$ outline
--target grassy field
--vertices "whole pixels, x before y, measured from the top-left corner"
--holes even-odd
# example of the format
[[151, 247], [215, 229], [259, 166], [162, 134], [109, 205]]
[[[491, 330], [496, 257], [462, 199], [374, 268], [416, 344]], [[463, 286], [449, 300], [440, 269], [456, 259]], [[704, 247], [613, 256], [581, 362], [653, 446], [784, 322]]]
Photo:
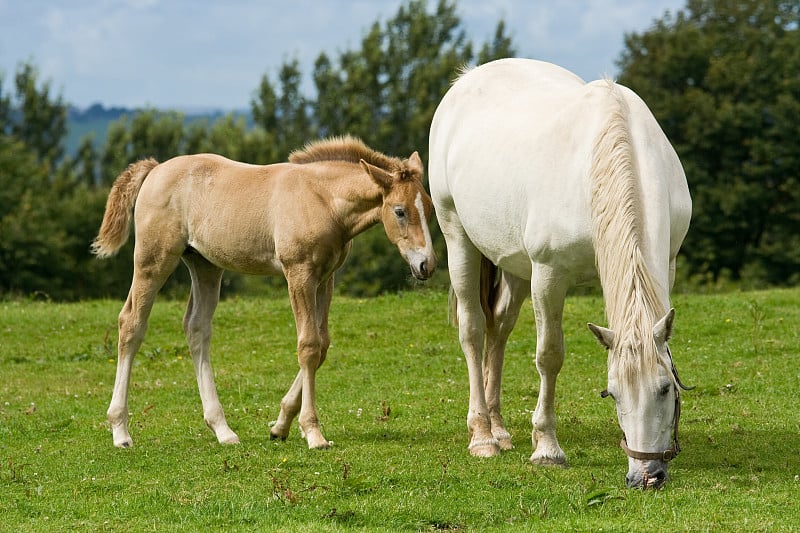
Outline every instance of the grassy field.
[[472, 459], [466, 449], [467, 372], [454, 330], [447, 323], [447, 294], [422, 291], [367, 300], [335, 298], [331, 314], [333, 345], [318, 378], [318, 404], [325, 436], [336, 443], [329, 451], [308, 451], [295, 425], [287, 442], [269, 440], [268, 426], [296, 372], [294, 325], [287, 299], [233, 299], [222, 302], [216, 315], [212, 355], [220, 396], [230, 424], [243, 441], [238, 446], [220, 446], [204, 424], [191, 362], [181, 330], [182, 302], [159, 301], [133, 371], [130, 402], [133, 449], [114, 449], [105, 416], [115, 373], [116, 317], [122, 302], [100, 301], [71, 304], [0, 301], [0, 531], [373, 531], [800, 531], [800, 369], [800, 289], [704, 296], [675, 295], [676, 329], [671, 348], [683, 381], [698, 388], [684, 394], [681, 434], [682, 455], [670, 465], [671, 480], [665, 490], [645, 492], [623, 488], [627, 460], [618, 446], [620, 433], [611, 400], [601, 400], [598, 392], [605, 387], [605, 353], [585, 327], [587, 321], [604, 324], [602, 301], [595, 297], [571, 297], [565, 311], [566, 361], [559, 380], [557, 411], [560, 443], [567, 454], [569, 468], [531, 467], [530, 419], [539, 382], [532, 358], [536, 344], [529, 305], [510, 340], [504, 382], [504, 411], [516, 448], [493, 459]]

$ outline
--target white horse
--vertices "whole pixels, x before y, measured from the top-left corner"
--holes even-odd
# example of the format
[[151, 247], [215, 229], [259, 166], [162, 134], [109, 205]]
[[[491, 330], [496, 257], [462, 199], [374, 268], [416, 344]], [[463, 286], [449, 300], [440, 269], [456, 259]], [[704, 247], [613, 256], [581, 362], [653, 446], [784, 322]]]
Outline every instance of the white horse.
[[660, 487], [667, 480], [667, 462], [678, 453], [677, 432], [680, 405], [679, 382], [668, 347], [674, 316], [668, 296], [674, 281], [676, 255], [690, 224], [691, 202], [684, 173], [674, 150], [643, 101], [630, 90], [607, 79], [588, 83], [556, 65], [532, 60], [504, 58], [463, 73], [442, 100], [434, 116], [430, 138], [429, 182], [437, 216], [446, 240], [452, 288], [456, 297], [460, 340], [469, 371], [470, 396], [467, 423], [471, 437], [469, 448], [474, 456], [493, 456], [512, 445], [500, 412], [500, 385], [505, 345], [528, 291], [532, 297], [537, 333], [536, 363], [541, 379], [537, 406], [532, 418], [533, 464], [564, 464], [567, 459], [556, 438], [554, 402], [556, 380], [564, 359], [562, 324], [563, 305], [568, 288], [599, 274], [609, 329], [589, 324], [589, 328], [608, 350], [608, 387], [602, 394], [613, 396], [624, 437], [622, 445], [629, 457], [628, 487]]

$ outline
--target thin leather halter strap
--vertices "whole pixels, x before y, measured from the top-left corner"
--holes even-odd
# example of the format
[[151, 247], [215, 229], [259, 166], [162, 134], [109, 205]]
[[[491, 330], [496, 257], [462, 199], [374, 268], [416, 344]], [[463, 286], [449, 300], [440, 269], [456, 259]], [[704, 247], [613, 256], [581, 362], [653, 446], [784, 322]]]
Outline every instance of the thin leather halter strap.
[[640, 460], [660, 460], [665, 462], [669, 462], [677, 456], [681, 450], [678, 439], [678, 428], [680, 416], [680, 408], [681, 404], [679, 395], [676, 390], [675, 405], [675, 410], [673, 432], [673, 443], [670, 448], [661, 452], [641, 452], [630, 449], [627, 445], [626, 437], [624, 435], [620, 442], [620, 446], [629, 457]]

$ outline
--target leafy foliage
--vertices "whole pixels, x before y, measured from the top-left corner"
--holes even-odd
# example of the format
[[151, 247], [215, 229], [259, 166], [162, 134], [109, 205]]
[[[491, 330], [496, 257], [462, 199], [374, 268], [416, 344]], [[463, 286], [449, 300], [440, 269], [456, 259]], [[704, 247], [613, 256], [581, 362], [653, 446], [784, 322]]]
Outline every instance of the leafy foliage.
[[[128, 163], [147, 156], [163, 160], [185, 153], [215, 152], [236, 160], [262, 164], [284, 161], [290, 152], [319, 137], [353, 133], [384, 153], [407, 158], [414, 150], [427, 160], [428, 133], [434, 110], [460, 68], [516, 53], [501, 19], [491, 41], [478, 46], [468, 40], [457, 13], [456, 0], [406, 0], [391, 18], [368, 27], [358, 47], [335, 54], [320, 53], [310, 70], [315, 94], [303, 94], [304, 66], [291, 59], [282, 66], [275, 81], [264, 75], [253, 94], [250, 118], [232, 113], [211, 122], [192, 121], [179, 112], [139, 109], [112, 122], [101, 145], [88, 136], [65, 156], [66, 106], [31, 64], [20, 64], [8, 90], [0, 77], [0, 294], [45, 294], [54, 299], [125, 296], [132, 266], [131, 242], [114, 260], [99, 262], [88, 254], [88, 245], [99, 225], [108, 188]], [[685, 9], [656, 21], [647, 32], [627, 35], [620, 59], [620, 80], [643, 96], [677, 149], [686, 170], [694, 202], [693, 221], [679, 260], [679, 285], [690, 288], [795, 284], [800, 282], [800, 155], [795, 147], [800, 136], [800, 5], [780, 0], [689, 0]], [[339, 291], [358, 296], [373, 295], [409, 287], [408, 268], [378, 227], [356, 238], [350, 258], [337, 277]], [[237, 275], [225, 275], [224, 290], [282, 287], [282, 279], [250, 282]], [[445, 282], [445, 247], [434, 221], [430, 221], [441, 266], [433, 285]], [[180, 268], [166, 290], [183, 289], [189, 278]]]

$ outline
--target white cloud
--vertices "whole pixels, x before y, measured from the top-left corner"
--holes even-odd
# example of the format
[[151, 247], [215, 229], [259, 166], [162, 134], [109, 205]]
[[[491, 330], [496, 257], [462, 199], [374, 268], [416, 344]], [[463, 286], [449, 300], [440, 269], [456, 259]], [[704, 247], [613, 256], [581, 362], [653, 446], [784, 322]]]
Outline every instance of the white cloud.
[[[87, 0], [83, 1], [59, 0], [22, 2], [0, 0], [0, 20], [4, 20], [0, 40], [0, 71], [11, 76], [19, 62], [31, 60], [54, 85], [62, 88], [66, 101], [85, 106], [97, 101], [110, 105], [203, 106], [246, 107], [263, 73], [275, 79], [282, 62], [295, 58], [310, 71], [317, 56], [323, 51], [334, 57], [342, 50], [357, 49], [373, 21], [386, 22], [406, 0], [232, 0], [210, 3], [187, 0]], [[469, 38], [479, 44], [491, 39], [498, 20], [503, 19], [520, 55], [558, 62], [587, 79], [615, 73], [614, 61], [622, 50], [624, 32], [644, 30], [669, 7], [673, 11], [683, 6], [680, 0], [578, 0], [571, 2], [516, 0], [459, 0], [456, 6]], [[429, 0], [429, 10], [435, 9], [435, 0]]]

